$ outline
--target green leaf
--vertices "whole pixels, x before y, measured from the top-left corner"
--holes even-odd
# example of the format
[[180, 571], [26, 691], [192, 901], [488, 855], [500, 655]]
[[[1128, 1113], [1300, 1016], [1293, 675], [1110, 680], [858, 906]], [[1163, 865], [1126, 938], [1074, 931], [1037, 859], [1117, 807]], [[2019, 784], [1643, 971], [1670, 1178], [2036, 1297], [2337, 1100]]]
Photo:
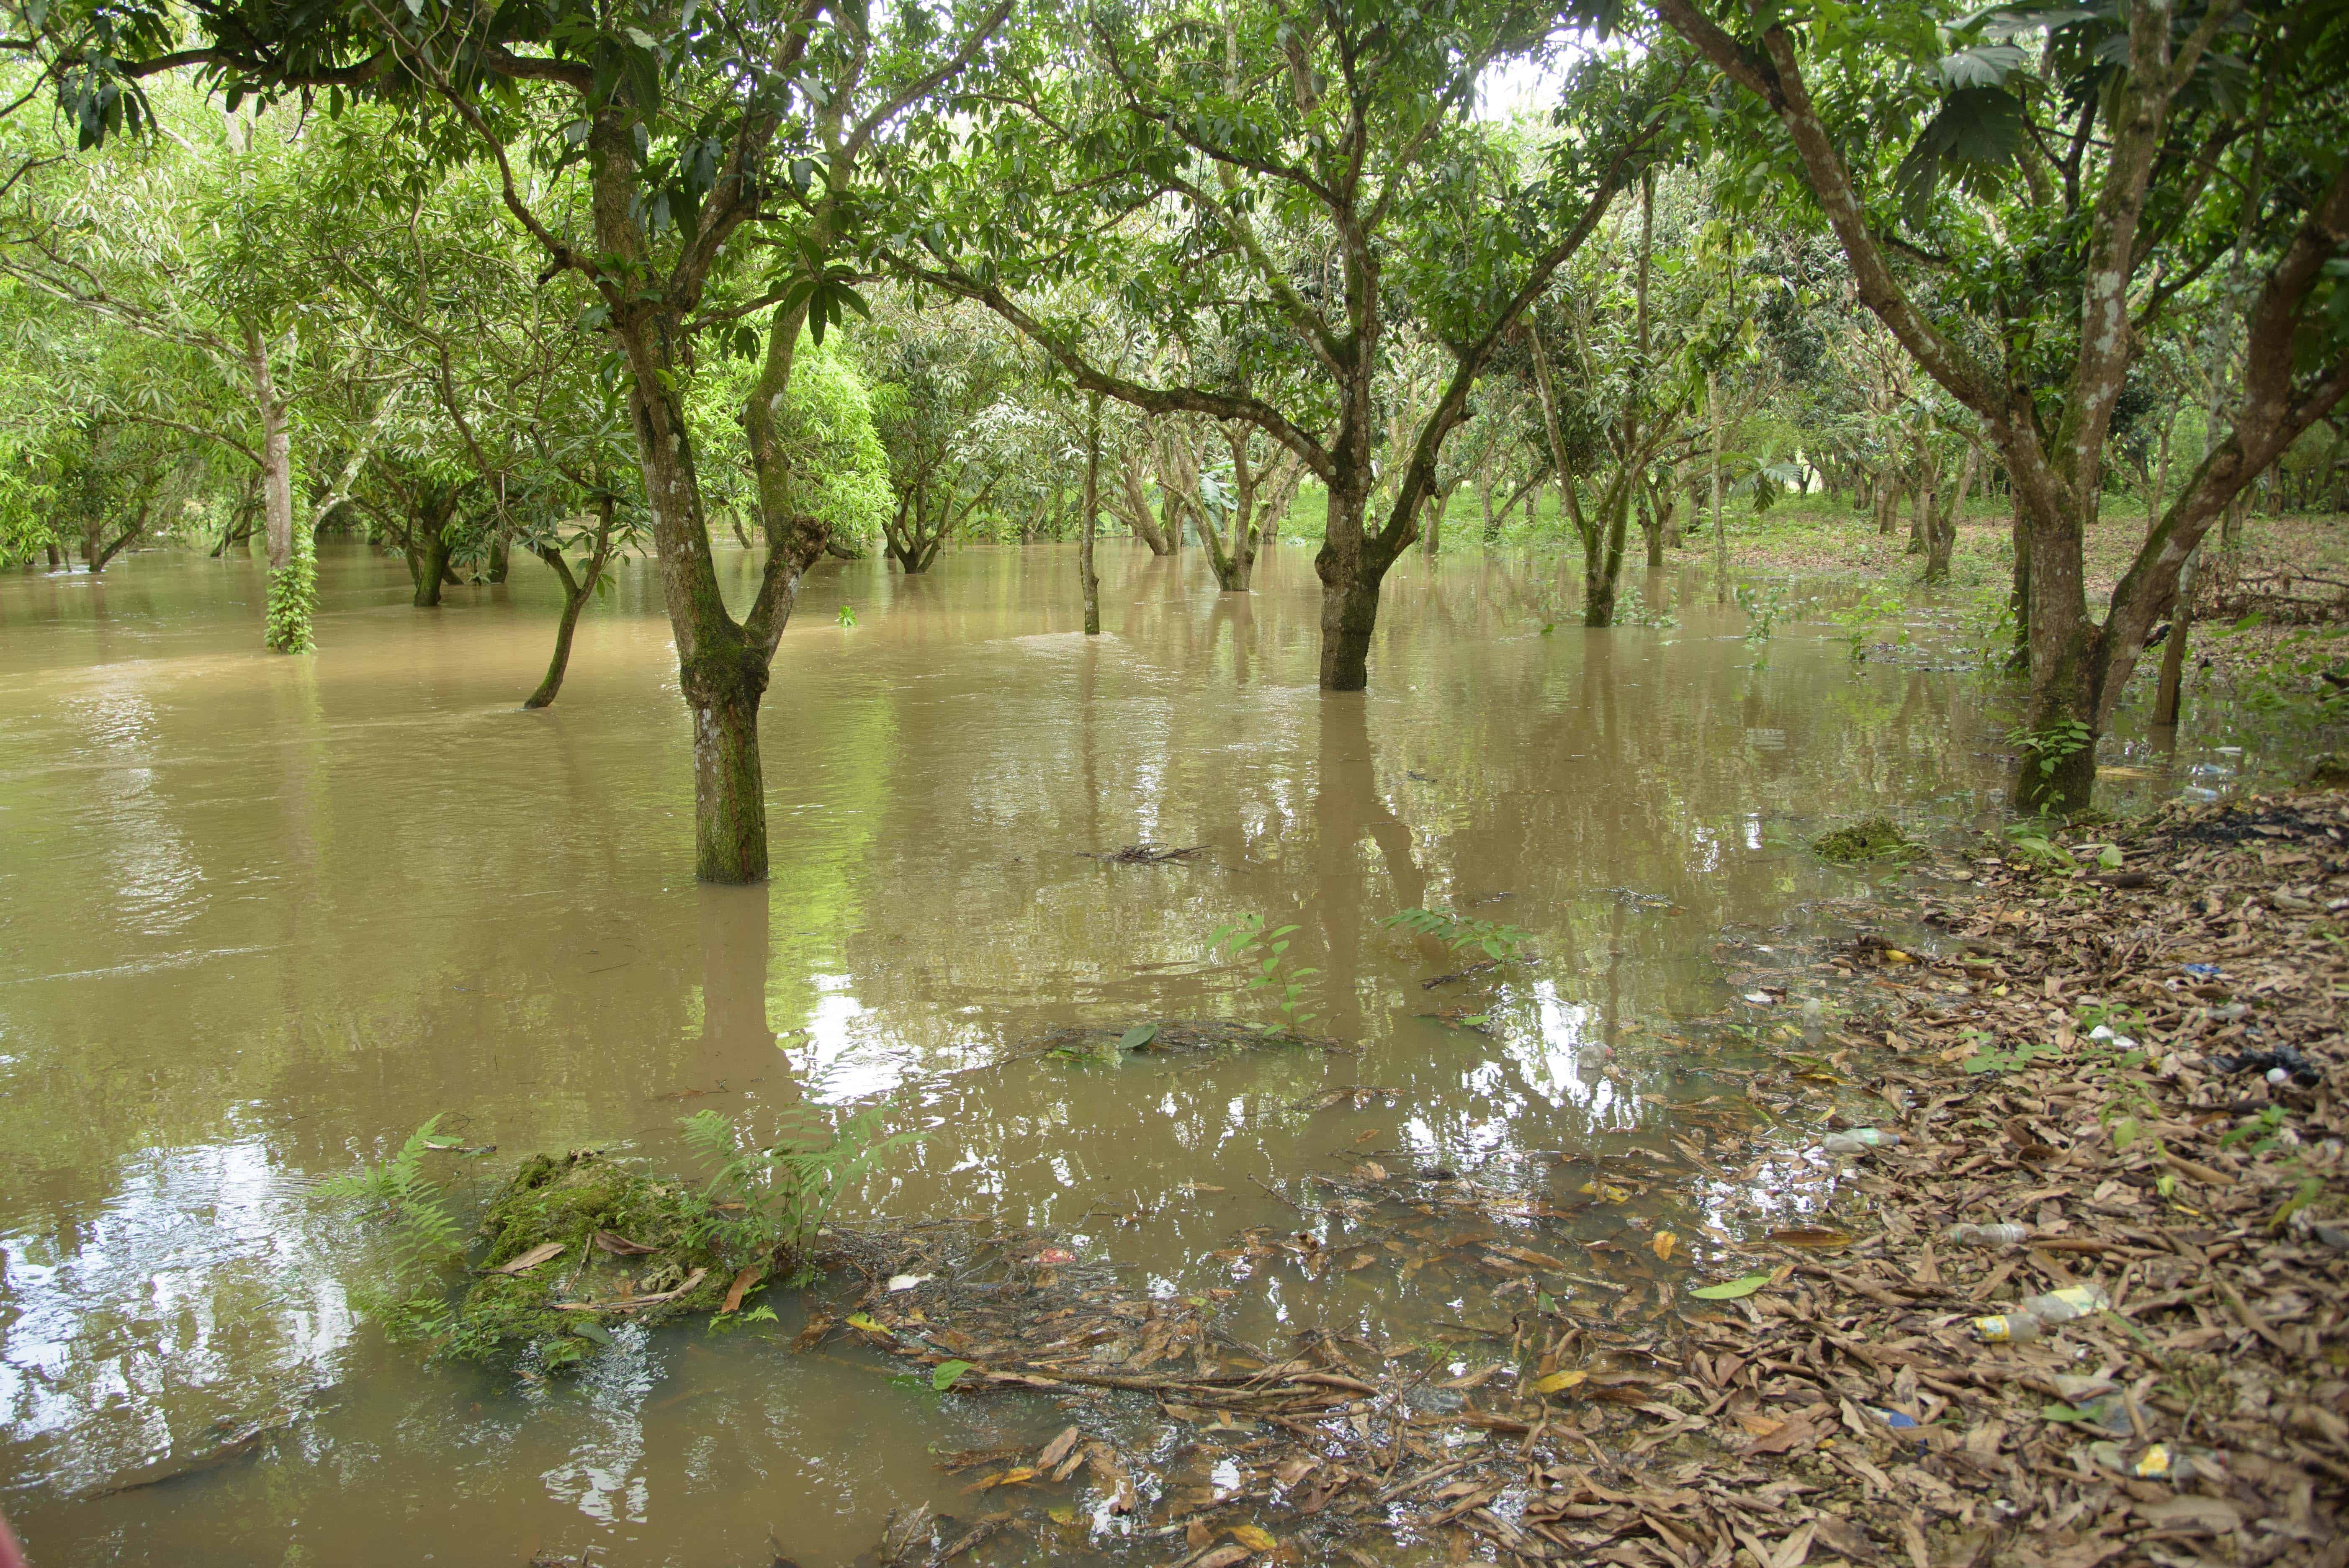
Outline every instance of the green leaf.
[[1155, 1037], [1159, 1026], [1154, 1023], [1134, 1026], [1124, 1033], [1117, 1042], [1117, 1049], [1121, 1052], [1136, 1051], [1148, 1044]]
[[938, 1365], [932, 1373], [931, 1383], [933, 1388], [942, 1392], [951, 1388], [959, 1377], [971, 1368], [971, 1363], [962, 1360], [948, 1360]]
[[1698, 1298], [1709, 1300], [1727, 1300], [1743, 1298], [1753, 1295], [1769, 1282], [1770, 1276], [1767, 1273], [1753, 1273], [1725, 1283], [1694, 1290], [1692, 1294]]

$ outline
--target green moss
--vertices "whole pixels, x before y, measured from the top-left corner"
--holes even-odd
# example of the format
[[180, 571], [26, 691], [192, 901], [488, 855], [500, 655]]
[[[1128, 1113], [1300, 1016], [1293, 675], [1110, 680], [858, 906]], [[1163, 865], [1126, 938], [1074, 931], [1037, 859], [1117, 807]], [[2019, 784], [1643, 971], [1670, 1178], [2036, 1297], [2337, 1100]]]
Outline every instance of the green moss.
[[[483, 1272], [465, 1295], [440, 1353], [460, 1359], [500, 1362], [531, 1351], [550, 1370], [574, 1363], [609, 1337], [609, 1326], [623, 1320], [654, 1324], [720, 1307], [740, 1259], [737, 1231], [693, 1188], [630, 1171], [588, 1150], [564, 1157], [533, 1156], [492, 1202], [481, 1226], [489, 1244], [481, 1267], [491, 1271], [553, 1243], [564, 1250], [518, 1275]], [[646, 1306], [560, 1311], [556, 1303], [615, 1303], [671, 1291], [699, 1270], [702, 1276], [690, 1292]], [[615, 1239], [619, 1250], [598, 1242], [599, 1236]]]
[[1906, 838], [1889, 817], [1878, 815], [1821, 835], [1812, 841], [1812, 851], [1828, 861], [1853, 862], [1889, 858], [1905, 858], [1920, 852], [1920, 847]]

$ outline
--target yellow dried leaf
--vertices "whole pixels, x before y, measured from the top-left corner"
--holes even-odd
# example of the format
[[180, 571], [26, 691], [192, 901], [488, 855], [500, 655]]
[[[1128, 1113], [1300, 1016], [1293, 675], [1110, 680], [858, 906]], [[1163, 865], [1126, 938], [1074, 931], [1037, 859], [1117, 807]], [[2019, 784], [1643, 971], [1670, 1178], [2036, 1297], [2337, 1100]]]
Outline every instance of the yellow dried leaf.
[[1534, 1391], [1540, 1394], [1552, 1394], [1575, 1387], [1587, 1379], [1588, 1372], [1581, 1369], [1571, 1369], [1553, 1373], [1536, 1381], [1532, 1386]]
[[1660, 1260], [1669, 1260], [1677, 1245], [1678, 1238], [1672, 1232], [1659, 1232], [1651, 1241], [1651, 1249]]
[[1234, 1541], [1257, 1553], [1269, 1553], [1277, 1549], [1278, 1542], [1269, 1533], [1258, 1527], [1250, 1524], [1233, 1527], [1229, 1533]]

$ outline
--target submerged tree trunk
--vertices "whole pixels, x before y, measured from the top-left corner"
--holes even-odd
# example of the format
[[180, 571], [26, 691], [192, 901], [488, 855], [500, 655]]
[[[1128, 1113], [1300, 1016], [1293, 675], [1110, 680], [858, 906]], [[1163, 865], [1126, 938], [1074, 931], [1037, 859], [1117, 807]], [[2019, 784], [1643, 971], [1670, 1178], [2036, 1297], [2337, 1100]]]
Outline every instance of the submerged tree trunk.
[[1723, 468], [1725, 440], [1725, 421], [1719, 405], [1718, 372], [1707, 372], [1708, 407], [1713, 428], [1713, 441], [1710, 468], [1711, 507], [1710, 511], [1715, 555], [1715, 594], [1717, 605], [1726, 605], [1730, 599], [1729, 571], [1730, 566], [1723, 510]]
[[1955, 488], [1945, 504], [1930, 512], [1928, 558], [1924, 579], [1929, 583], [1945, 581], [1951, 570], [1960, 519], [1979, 465], [1981, 452], [1979, 446], [1970, 446], [1964, 455]]
[[441, 589], [450, 575], [452, 546], [447, 531], [456, 506], [452, 499], [428, 494], [409, 519], [407, 557], [413, 584], [412, 603], [417, 608], [438, 608], [441, 602]]
[[1596, 527], [1584, 527], [1581, 515], [1575, 519], [1583, 538], [1585, 563], [1585, 599], [1583, 623], [1587, 628], [1608, 627], [1614, 624], [1620, 573], [1628, 532], [1633, 476], [1629, 470], [1618, 470], [1599, 498]]
[[1323, 691], [1350, 692], [1366, 689], [1368, 655], [1376, 624], [1381, 582], [1395, 555], [1411, 542], [1407, 535], [1389, 548], [1382, 535], [1368, 535], [1363, 525], [1371, 477], [1367, 460], [1340, 465], [1329, 489], [1325, 541], [1316, 559], [1317, 574], [1323, 585], [1319, 686]]
[[594, 594], [604, 572], [611, 539], [615, 509], [615, 500], [608, 494], [598, 500], [598, 526], [591, 555], [583, 575], [574, 575], [558, 545], [532, 545], [533, 550], [557, 573], [564, 593], [564, 603], [559, 618], [555, 644], [545, 677], [523, 705], [526, 710], [543, 709], [554, 703], [564, 680], [577, 622], [586, 601]]
[[296, 562], [294, 534], [290, 437], [287, 405], [274, 383], [266, 348], [256, 331], [247, 328], [246, 342], [254, 396], [262, 428], [261, 465], [264, 522], [266, 535], [270, 577], [265, 646], [275, 652], [302, 652], [309, 650], [316, 593], [315, 573], [306, 549]]
[[1086, 463], [1081, 497], [1078, 559], [1083, 606], [1083, 631], [1088, 637], [1099, 635], [1101, 628], [1098, 577], [1095, 571], [1094, 544], [1099, 498], [1102, 395], [1095, 392], [1090, 396], [1088, 414]]

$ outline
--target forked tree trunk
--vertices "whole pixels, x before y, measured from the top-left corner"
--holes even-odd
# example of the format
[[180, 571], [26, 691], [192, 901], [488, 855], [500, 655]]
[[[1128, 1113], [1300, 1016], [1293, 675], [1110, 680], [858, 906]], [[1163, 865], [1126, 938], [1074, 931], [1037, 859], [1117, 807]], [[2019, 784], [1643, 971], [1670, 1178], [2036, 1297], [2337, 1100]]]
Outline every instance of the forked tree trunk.
[[1578, 515], [1576, 520], [1583, 541], [1585, 565], [1585, 598], [1583, 624], [1587, 628], [1608, 627], [1614, 624], [1620, 573], [1628, 531], [1633, 475], [1619, 469], [1599, 498], [1596, 527], [1580, 527], [1584, 520]]

